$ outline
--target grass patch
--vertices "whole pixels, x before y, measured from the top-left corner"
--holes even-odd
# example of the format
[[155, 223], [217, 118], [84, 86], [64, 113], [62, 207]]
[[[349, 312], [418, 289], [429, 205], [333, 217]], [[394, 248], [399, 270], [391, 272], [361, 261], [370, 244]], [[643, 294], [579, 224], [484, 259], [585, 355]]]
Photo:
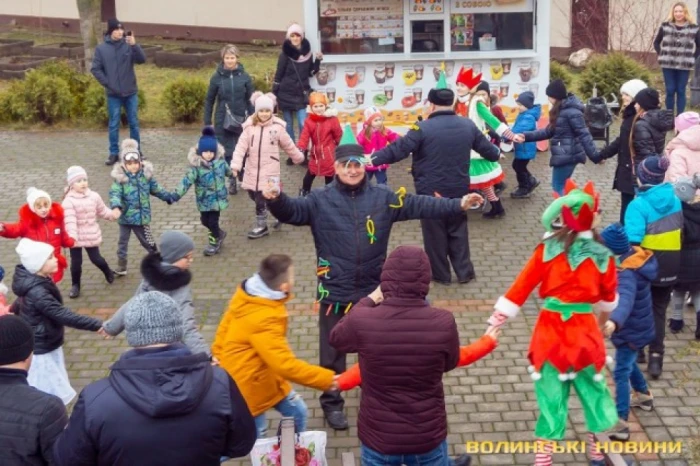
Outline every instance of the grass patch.
[[[135, 67], [139, 87], [146, 95], [148, 103], [147, 108], [139, 114], [141, 127], [163, 127], [182, 126], [171, 121], [167, 111], [167, 107], [162, 100], [162, 92], [166, 85], [180, 78], [196, 78], [202, 80], [208, 84], [216, 64], [197, 69], [161, 68], [149, 63]], [[241, 61], [249, 75], [261, 77], [274, 74], [280, 47], [267, 47], [244, 44], [238, 47], [241, 52]], [[73, 34], [60, 34], [15, 28], [16, 29], [0, 33], [1, 39], [33, 40], [38, 45], [62, 42], [81, 42], [80, 36]], [[141, 38], [137, 37], [137, 42], [143, 45], [162, 45], [165, 51], [188, 46], [218, 49], [223, 43], [170, 40], [155, 38]], [[102, 129], [100, 125], [83, 121], [65, 121], [51, 127], [59, 130], [77, 127], [85, 128]], [[47, 129], [46, 125], [39, 125], [14, 122], [1, 125], [1, 129]], [[7, 90], [12, 81], [8, 80], [0, 80], [0, 92]], [[196, 122], [198, 127], [202, 122]]]

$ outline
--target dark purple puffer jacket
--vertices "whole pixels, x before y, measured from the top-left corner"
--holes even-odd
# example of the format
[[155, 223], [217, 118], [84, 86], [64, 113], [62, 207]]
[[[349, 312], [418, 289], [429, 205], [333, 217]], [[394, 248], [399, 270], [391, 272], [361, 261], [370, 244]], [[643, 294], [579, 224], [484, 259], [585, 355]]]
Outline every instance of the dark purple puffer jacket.
[[385, 455], [422, 454], [434, 449], [447, 438], [447, 422], [442, 381], [443, 374], [455, 368], [459, 359], [459, 338], [455, 319], [449, 311], [431, 307], [425, 300], [429, 287], [431, 272], [428, 257], [422, 249], [412, 246], [400, 246], [391, 253], [384, 264], [381, 276], [381, 287], [385, 300], [376, 307], [369, 297], [362, 299], [335, 327], [330, 336], [330, 342], [339, 352], [358, 353], [362, 379], [362, 393], [358, 423], [358, 435], [362, 444]]

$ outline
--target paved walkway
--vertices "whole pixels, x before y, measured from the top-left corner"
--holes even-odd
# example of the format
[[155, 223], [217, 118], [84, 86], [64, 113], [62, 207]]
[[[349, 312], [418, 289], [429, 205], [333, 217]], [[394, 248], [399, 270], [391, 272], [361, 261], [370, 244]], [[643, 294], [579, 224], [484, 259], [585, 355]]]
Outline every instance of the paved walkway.
[[[525, 357], [531, 331], [537, 315], [537, 301], [532, 297], [521, 315], [507, 324], [497, 352], [467, 369], [456, 370], [444, 377], [451, 453], [462, 453], [468, 441], [531, 441], [537, 411]], [[223, 310], [238, 283], [254, 272], [261, 258], [272, 251], [290, 253], [297, 265], [296, 298], [291, 302], [289, 339], [298, 356], [310, 362], [318, 362], [317, 327], [313, 306], [315, 285], [315, 254], [309, 229], [286, 226], [264, 239], [250, 241], [245, 236], [254, 221], [254, 206], [244, 192], [233, 198], [230, 209], [222, 216], [222, 227], [230, 233], [221, 255], [209, 259], [197, 254], [193, 269], [197, 314], [205, 337], [211, 341]], [[552, 199], [547, 188], [551, 181], [547, 154], [540, 154], [533, 170], [543, 184], [530, 200], [505, 199], [506, 219], [485, 222], [478, 214], [470, 214], [470, 242], [478, 280], [467, 285], [434, 286], [430, 296], [435, 304], [454, 311], [463, 343], [482, 335], [494, 300], [508, 288], [542, 234], [540, 215]], [[108, 141], [105, 133], [38, 133], [0, 132], [0, 143], [3, 147], [0, 212], [0, 219], [14, 221], [18, 207], [25, 202], [25, 189], [33, 185], [43, 188], [60, 201], [68, 165], [81, 164], [89, 174], [91, 187], [106, 198], [110, 183], [109, 168], [103, 165]], [[688, 354], [694, 332], [687, 328], [681, 335], [668, 335], [664, 377], [651, 383], [658, 407], [651, 413], [637, 412], [631, 423], [634, 441], [685, 441], [696, 435], [698, 426], [700, 357]], [[65, 348], [70, 377], [76, 389], [106, 375], [112, 362], [128, 347], [123, 337], [107, 342], [92, 334], [68, 330]], [[67, 302], [78, 312], [106, 317], [131, 296], [139, 280], [138, 268], [143, 251], [134, 239], [129, 255], [130, 274], [109, 287], [89, 261], [85, 260], [82, 298]], [[148, 131], [143, 134], [144, 152], [155, 165], [156, 180], [172, 190], [186, 171], [186, 150], [197, 141], [197, 131]], [[204, 247], [206, 238], [191, 192], [173, 207], [154, 199], [153, 229], [156, 236], [171, 227], [192, 234], [199, 249]], [[578, 167], [575, 177], [580, 183], [589, 178], [597, 182], [603, 193], [604, 224], [617, 220], [620, 196], [610, 189], [615, 162], [600, 166]], [[356, 424], [360, 390], [346, 394], [350, 431], [329, 434], [327, 454], [331, 466], [339, 465], [340, 453], [349, 450], [359, 454]], [[682, 454], [637, 455], [641, 465], [688, 466], [689, 444], [684, 443]], [[390, 248], [403, 244], [421, 244], [419, 222], [407, 222], [394, 227]], [[533, 454], [474, 455], [474, 464], [524, 465], [533, 464]], [[574, 396], [567, 433], [568, 440], [583, 440], [585, 431], [580, 406]], [[117, 226], [103, 223], [103, 253], [111, 264], [116, 264]], [[310, 408], [309, 429], [325, 429], [316, 393], [300, 388]], [[283, 166], [282, 188], [295, 195], [299, 187], [303, 168]], [[17, 256], [14, 251], [16, 241], [0, 241], [0, 263], [8, 270], [8, 285]], [[389, 169], [390, 185], [412, 187], [406, 161]], [[587, 465], [585, 453], [555, 455], [556, 464]], [[685, 320], [695, 326], [695, 316], [689, 308]], [[61, 286], [65, 297], [71, 284], [68, 277]], [[506, 168], [509, 185], [515, 181], [511, 168]], [[278, 417], [271, 415], [273, 428]], [[250, 464], [248, 460], [229, 464]]]

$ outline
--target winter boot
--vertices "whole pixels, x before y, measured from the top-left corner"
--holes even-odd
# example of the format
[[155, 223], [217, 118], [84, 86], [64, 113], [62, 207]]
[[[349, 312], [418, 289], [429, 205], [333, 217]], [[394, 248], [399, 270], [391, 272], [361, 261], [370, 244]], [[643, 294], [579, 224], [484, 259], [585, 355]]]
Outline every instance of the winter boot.
[[123, 276], [127, 275], [127, 259], [125, 258], [119, 258], [118, 261], [118, 265], [114, 272], [117, 276]]
[[295, 165], [293, 161], [289, 156], [286, 161], [286, 165], [289, 166]]
[[505, 211], [500, 200], [491, 202], [491, 210], [482, 214], [485, 219], [494, 219], [501, 218], [505, 216]]
[[228, 193], [231, 195], [235, 195], [238, 193], [236, 177], [232, 176], [231, 176], [229, 180], [230, 180], [229, 188], [228, 189]]
[[684, 325], [684, 323], [683, 319], [669, 319], [669, 328], [672, 334], [677, 334], [681, 332]]
[[72, 299], [78, 298], [80, 295], [80, 285], [78, 284], [74, 284], [71, 288], [69, 293], [69, 297]]
[[221, 239], [217, 239], [210, 234], [208, 238], [209, 242], [208, 246], [204, 249], [203, 254], [206, 256], [212, 256], [218, 254], [221, 248]]
[[649, 361], [647, 370], [649, 375], [654, 379], [659, 379], [662, 373], [663, 369], [663, 355], [658, 353], [651, 353], [649, 356]]
[[108, 159], [105, 161], [105, 165], [110, 166], [114, 165], [118, 160], [119, 156], [118, 154], [116, 155], [109, 155]]
[[256, 215], [256, 225], [248, 234], [248, 239], [257, 239], [269, 235], [269, 231], [267, 223], [267, 215]]
[[109, 268], [105, 274], [105, 280], [110, 284], [112, 284], [114, 282], [115, 278], [115, 272], [110, 269]]
[[613, 440], [620, 441], [625, 441], [629, 440], [630, 436], [630, 431], [629, 427], [628, 422], [622, 419], [619, 419], [617, 424], [608, 432], [609, 437]]
[[281, 231], [282, 227], [282, 223], [278, 220], [275, 220], [275, 221], [272, 226], [273, 230], [277, 231]]
[[535, 177], [533, 175], [529, 175], [528, 183], [528, 187], [529, 193], [531, 193], [540, 185], [540, 181]]
[[511, 198], [516, 199], [522, 199], [529, 198], [530, 196], [530, 192], [529, 187], [525, 187], [521, 185], [519, 185], [517, 189], [510, 194]]
[[654, 397], [649, 389], [647, 394], [634, 391], [631, 398], [630, 407], [637, 407], [645, 411], [652, 411], [654, 407]]

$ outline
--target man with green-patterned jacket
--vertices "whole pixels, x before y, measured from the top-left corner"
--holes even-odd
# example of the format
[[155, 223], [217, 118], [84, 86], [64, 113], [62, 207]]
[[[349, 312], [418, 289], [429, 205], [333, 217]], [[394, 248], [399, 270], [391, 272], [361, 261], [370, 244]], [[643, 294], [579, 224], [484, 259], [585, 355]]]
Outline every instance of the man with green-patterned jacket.
[[117, 276], [124, 276], [127, 272], [127, 262], [128, 244], [132, 231], [141, 244], [149, 253], [156, 251], [156, 245], [150, 229], [151, 217], [150, 195], [155, 196], [169, 204], [172, 203], [172, 195], [158, 184], [153, 177], [153, 164], [142, 160], [138, 143], [132, 139], [126, 139], [122, 142], [119, 163], [114, 165], [111, 175], [114, 179], [109, 195], [110, 208], [120, 210], [121, 214], [118, 221], [120, 228], [118, 247], [118, 268], [114, 271]]
[[180, 184], [173, 194], [172, 201], [177, 202], [194, 184], [197, 208], [200, 212], [201, 223], [209, 230], [209, 243], [204, 252], [204, 256], [211, 256], [219, 253], [227, 233], [219, 228], [220, 213], [229, 206], [225, 179], [231, 176], [231, 170], [224, 157], [225, 153], [225, 148], [217, 142], [214, 127], [208, 126], [203, 129], [202, 135], [197, 146], [191, 148], [188, 157], [190, 168]]

